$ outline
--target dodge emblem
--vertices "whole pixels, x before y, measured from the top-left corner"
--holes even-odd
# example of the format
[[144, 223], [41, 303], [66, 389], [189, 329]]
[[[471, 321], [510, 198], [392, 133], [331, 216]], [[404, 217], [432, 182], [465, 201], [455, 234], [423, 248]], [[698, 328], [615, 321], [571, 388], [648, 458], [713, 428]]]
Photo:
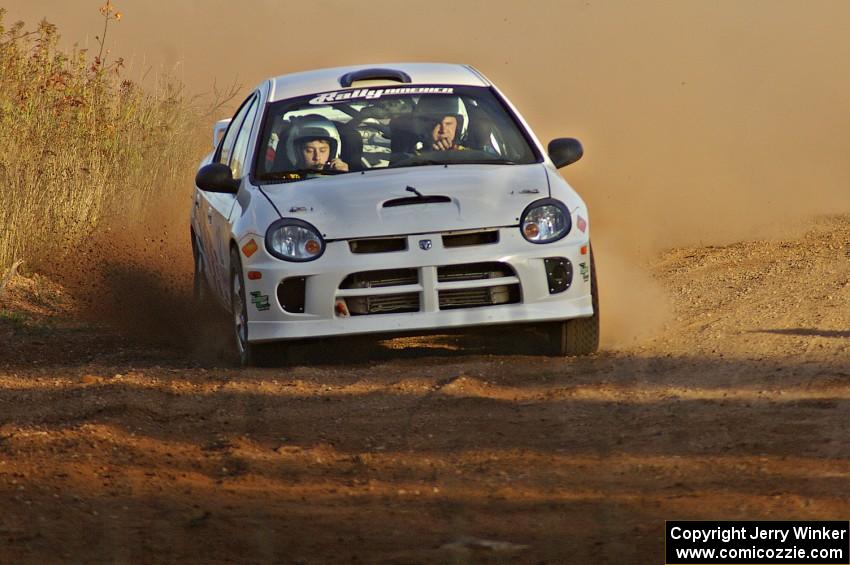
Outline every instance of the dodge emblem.
[[430, 250], [432, 247], [432, 241], [429, 239], [422, 239], [424, 240], [419, 240], [419, 247], [423, 250]]

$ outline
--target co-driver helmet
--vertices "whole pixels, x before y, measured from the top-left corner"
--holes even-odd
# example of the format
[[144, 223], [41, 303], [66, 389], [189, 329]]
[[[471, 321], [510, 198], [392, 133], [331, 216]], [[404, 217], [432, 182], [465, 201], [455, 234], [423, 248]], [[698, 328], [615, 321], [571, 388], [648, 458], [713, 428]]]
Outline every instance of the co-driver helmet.
[[293, 123], [286, 144], [286, 156], [293, 165], [299, 163], [300, 153], [303, 144], [316, 139], [320, 139], [328, 142], [330, 146], [330, 161], [339, 158], [341, 147], [341, 140], [338, 130], [332, 121], [318, 114], [311, 114], [293, 119]]

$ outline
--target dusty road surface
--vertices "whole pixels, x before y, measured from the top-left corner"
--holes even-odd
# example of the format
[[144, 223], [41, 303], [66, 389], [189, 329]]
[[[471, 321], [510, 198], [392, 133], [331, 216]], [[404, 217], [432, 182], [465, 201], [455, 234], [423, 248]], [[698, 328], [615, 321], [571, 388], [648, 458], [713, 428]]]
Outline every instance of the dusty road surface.
[[661, 563], [664, 519], [848, 519], [850, 501], [850, 219], [827, 218], [797, 239], [671, 250], [648, 266], [674, 302], [672, 319], [658, 337], [579, 360], [526, 355], [527, 340], [492, 336], [411, 338], [389, 341], [326, 342], [299, 350], [280, 368], [238, 370], [202, 359], [183, 348], [156, 346], [75, 320], [73, 299], [43, 279], [16, 279], [4, 300], [0, 329], [0, 562], [155, 562]]

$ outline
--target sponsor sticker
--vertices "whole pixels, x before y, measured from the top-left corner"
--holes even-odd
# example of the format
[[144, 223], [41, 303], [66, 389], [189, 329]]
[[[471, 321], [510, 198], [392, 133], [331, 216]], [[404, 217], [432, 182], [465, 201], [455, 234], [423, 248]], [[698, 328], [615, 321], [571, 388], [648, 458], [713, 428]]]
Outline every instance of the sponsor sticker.
[[251, 302], [254, 304], [258, 311], [264, 311], [269, 310], [270, 307], [268, 295], [264, 295], [259, 291], [253, 291], [249, 294], [251, 295]]
[[583, 263], [579, 263], [580, 273], [584, 281], [584, 282], [588, 282], [590, 277], [589, 270], [587, 263], [581, 262]]
[[318, 95], [308, 102], [313, 105], [330, 104], [360, 99], [367, 99], [372, 100], [380, 98], [384, 96], [392, 96], [422, 94], [454, 94], [454, 87], [400, 87], [398, 88], [363, 88], [351, 90], [344, 90], [324, 93]]

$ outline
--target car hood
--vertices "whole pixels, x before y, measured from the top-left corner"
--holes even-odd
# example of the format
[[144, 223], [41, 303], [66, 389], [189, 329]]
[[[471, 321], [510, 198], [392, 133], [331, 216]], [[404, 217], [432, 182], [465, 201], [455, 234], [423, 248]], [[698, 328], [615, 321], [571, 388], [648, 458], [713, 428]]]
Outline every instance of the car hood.
[[[543, 164], [527, 165], [464, 165], [430, 166], [380, 170], [321, 177], [291, 183], [262, 186], [283, 217], [297, 218], [311, 223], [329, 240], [474, 229], [518, 224], [521, 213], [529, 203], [549, 196], [547, 176]], [[414, 188], [425, 198], [444, 197], [442, 202], [422, 203], [408, 187]]]

